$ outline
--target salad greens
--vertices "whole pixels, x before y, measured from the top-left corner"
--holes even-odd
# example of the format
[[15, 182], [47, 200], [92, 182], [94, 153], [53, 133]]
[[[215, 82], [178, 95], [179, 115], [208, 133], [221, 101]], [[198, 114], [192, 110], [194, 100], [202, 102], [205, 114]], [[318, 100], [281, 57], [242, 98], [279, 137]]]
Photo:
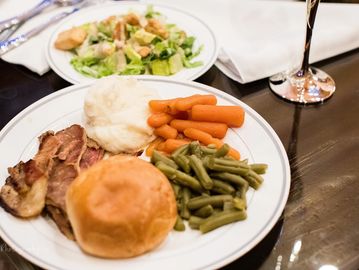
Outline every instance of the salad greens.
[[104, 20], [97, 22], [87, 23], [76, 28], [81, 29], [86, 37], [81, 44], [71, 49], [71, 51], [74, 55], [71, 61], [71, 65], [79, 72], [87, 76], [98, 78], [112, 74], [129, 75], [149, 74], [166, 76], [174, 74], [185, 68], [193, 68], [203, 64], [199, 61], [193, 61], [201, 52], [203, 45], [194, 50], [195, 37], [189, 36], [181, 29], [174, 24], [167, 24], [162, 14], [154, 10], [151, 4], [143, 14], [138, 14], [133, 12], [129, 12], [125, 15], [111, 16]]

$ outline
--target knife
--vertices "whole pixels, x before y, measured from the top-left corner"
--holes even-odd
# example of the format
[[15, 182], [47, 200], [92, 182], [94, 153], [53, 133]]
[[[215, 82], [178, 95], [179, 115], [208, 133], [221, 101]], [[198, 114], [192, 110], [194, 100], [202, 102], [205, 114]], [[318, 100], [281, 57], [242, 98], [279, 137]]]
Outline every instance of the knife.
[[76, 12], [80, 9], [79, 8], [75, 8], [70, 11], [61, 13], [56, 15], [49, 20], [26, 33], [18, 36], [12, 39], [0, 42], [0, 56], [4, 55], [4, 54], [13, 49], [16, 48], [31, 38], [35, 36], [41, 32], [45, 29], [50, 25], [55, 23], [59, 21], [67, 16]]

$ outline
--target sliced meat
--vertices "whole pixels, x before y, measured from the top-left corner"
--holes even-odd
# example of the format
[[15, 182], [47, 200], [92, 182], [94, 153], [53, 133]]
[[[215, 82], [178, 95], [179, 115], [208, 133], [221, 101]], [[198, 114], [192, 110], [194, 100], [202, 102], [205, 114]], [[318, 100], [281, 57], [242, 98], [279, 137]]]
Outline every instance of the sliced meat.
[[90, 167], [102, 159], [103, 159], [104, 153], [104, 149], [101, 148], [96, 142], [89, 138], [87, 138], [87, 147], [80, 161], [80, 166], [81, 170], [86, 169]]
[[51, 205], [60, 209], [66, 213], [65, 197], [67, 189], [69, 186], [78, 175], [78, 171], [75, 166], [66, 164], [57, 159], [53, 162], [55, 163], [51, 172], [49, 176], [48, 185], [48, 189], [46, 197], [46, 204]]
[[18, 217], [27, 218], [36, 216], [40, 214], [44, 207], [47, 188], [48, 169], [50, 169], [52, 162], [52, 157], [57, 151], [60, 145], [59, 141], [55, 138], [51, 132], [47, 132], [39, 137], [40, 143], [39, 150], [33, 159], [31, 159], [25, 163], [21, 161], [15, 166], [8, 169], [10, 175], [7, 179], [5, 185], [1, 188], [0, 195], [0, 204], [5, 210]]
[[55, 135], [62, 143], [57, 155], [53, 159], [53, 165], [51, 170], [49, 173], [48, 184], [48, 188], [46, 196], [46, 202], [47, 210], [59, 228], [68, 238], [73, 239], [72, 230], [69, 222], [67, 218], [65, 200], [66, 192], [69, 186], [78, 175], [80, 171], [80, 160], [86, 149], [87, 145], [87, 139], [85, 131], [80, 125], [74, 125], [66, 129], [55, 134]]
[[50, 205], [47, 205], [46, 208], [47, 212], [52, 219], [53, 219], [57, 226], [60, 230], [67, 238], [71, 240], [75, 240], [75, 238], [73, 232], [72, 227], [70, 223], [66, 213], [62, 211], [58, 208]]
[[[43, 172], [39, 171], [34, 160], [30, 160], [25, 163], [21, 162], [14, 167], [9, 169], [10, 176], [6, 180], [5, 185], [1, 188], [0, 203], [5, 210], [18, 217], [27, 218], [36, 216], [40, 214], [44, 207], [47, 184], [47, 177]], [[30, 185], [27, 185], [27, 178], [34, 182]]]
[[66, 213], [65, 196], [69, 186], [82, 170], [87, 168], [103, 158], [104, 154], [104, 150], [94, 141], [87, 138], [85, 131], [80, 125], [73, 125], [56, 133], [50, 131], [43, 134], [39, 137], [40, 144], [39, 150], [35, 157], [24, 163], [21, 161], [15, 166], [8, 169], [9, 175], [4, 186], [0, 190], [0, 205], [7, 211], [16, 216], [24, 218], [33, 217], [39, 215], [46, 205], [47, 212], [54, 221], [63, 234], [70, 239], [74, 239], [71, 226]]

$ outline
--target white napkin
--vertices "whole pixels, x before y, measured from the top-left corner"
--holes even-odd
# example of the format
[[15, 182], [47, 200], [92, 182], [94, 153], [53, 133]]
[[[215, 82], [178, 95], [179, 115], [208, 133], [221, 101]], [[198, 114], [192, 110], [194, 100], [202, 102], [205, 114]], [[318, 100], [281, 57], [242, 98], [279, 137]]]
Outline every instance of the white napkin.
[[[163, 0], [142, 0], [146, 2], [152, 2], [174, 6], [196, 15], [208, 24], [216, 33], [221, 46], [221, 50], [216, 64], [226, 75], [239, 82], [245, 83], [264, 78], [285, 70], [300, 66], [303, 52], [306, 22], [306, 2], [282, 1], [225, 0], [183, 0], [179, 1]], [[359, 47], [359, 4], [342, 4], [320, 3], [314, 28], [310, 58], [311, 63], [328, 58]]]
[[[10, 51], [1, 57], [5, 61], [10, 63], [23, 65], [32, 71], [40, 75], [42, 75], [51, 69], [50, 68], [46, 60], [45, 51], [47, 40], [59, 22], [48, 26], [49, 27], [17, 48]], [[0, 21], [20, 14], [32, 8], [42, 1], [40, 0], [0, 0]], [[75, 7], [59, 7], [55, 5], [47, 8], [40, 14], [32, 18], [25, 23], [13, 34], [12, 38], [19, 35], [27, 32], [39, 25], [49, 20], [54, 16], [63, 12], [72, 10]], [[105, 2], [105, 0], [84, 0], [89, 4], [93, 5]]]
[[[17, 48], [10, 51], [1, 57], [5, 61], [10, 63], [19, 64], [24, 66], [40, 75], [42, 75], [47, 72], [50, 68], [46, 60], [45, 51], [46, 42], [51, 33], [56, 25], [55, 23], [35, 37], [32, 38]], [[0, 0], [0, 20], [6, 19], [12, 16], [15, 16], [37, 5], [41, 0]], [[25, 33], [44, 22], [48, 20], [55, 15], [67, 10], [71, 10], [71, 7], [60, 7], [62, 8], [56, 7], [50, 7], [40, 14], [29, 20], [24, 24], [14, 33], [12, 37]]]

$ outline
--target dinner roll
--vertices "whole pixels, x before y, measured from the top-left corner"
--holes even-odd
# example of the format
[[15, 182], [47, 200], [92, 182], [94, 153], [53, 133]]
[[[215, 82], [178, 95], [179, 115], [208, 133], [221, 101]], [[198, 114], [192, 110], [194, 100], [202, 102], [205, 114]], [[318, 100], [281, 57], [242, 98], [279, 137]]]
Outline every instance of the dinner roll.
[[164, 240], [175, 224], [177, 213], [176, 200], [171, 186], [164, 174], [151, 164], [136, 157], [118, 155], [99, 162], [80, 174], [74, 181], [69, 188], [66, 195], [66, 206], [69, 219], [73, 228], [76, 240], [83, 250], [92, 255], [109, 258], [124, 258], [136, 256], [151, 250], [157, 246]]

